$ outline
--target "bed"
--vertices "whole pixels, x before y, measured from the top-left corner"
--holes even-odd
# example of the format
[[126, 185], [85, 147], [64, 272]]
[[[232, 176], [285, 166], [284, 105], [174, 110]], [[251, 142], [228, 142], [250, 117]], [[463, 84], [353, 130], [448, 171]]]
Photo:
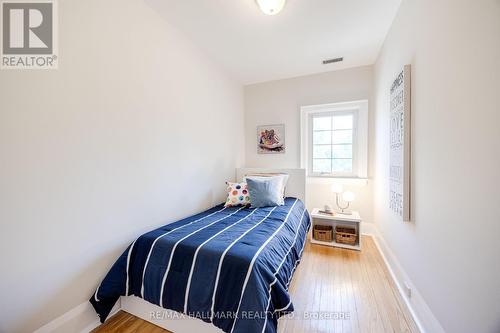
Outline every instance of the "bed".
[[309, 214], [305, 208], [305, 175], [302, 169], [275, 170], [265, 169], [237, 169], [237, 178], [242, 179], [245, 174], [261, 172], [285, 172], [290, 175], [284, 206], [256, 208], [242, 207], [225, 207], [221, 204], [198, 214], [164, 226], [142, 235], [129, 245], [110, 270], [90, 300], [103, 323], [115, 304], [121, 298], [121, 308], [126, 311], [176, 333], [199, 331], [236, 333], [251, 332], [277, 332], [277, 318], [293, 311], [293, 303], [287, 290], [302, 254], [310, 224]]

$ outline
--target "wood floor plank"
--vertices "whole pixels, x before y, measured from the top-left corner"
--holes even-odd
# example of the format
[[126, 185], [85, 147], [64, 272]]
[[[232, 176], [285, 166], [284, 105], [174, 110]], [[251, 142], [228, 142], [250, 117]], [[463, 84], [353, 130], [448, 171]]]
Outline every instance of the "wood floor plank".
[[[383, 323], [377, 308], [372, 286], [372, 282], [370, 279], [364, 260], [367, 257], [365, 252], [361, 254], [351, 251], [349, 255], [354, 263], [354, 268], [352, 276], [353, 281], [357, 287], [358, 292], [355, 298], [356, 304], [356, 310], [361, 332], [372, 332], [376, 333], [384, 331]], [[366, 248], [366, 237], [363, 241], [363, 251], [367, 251]]]
[[[289, 289], [295, 309], [293, 316], [285, 316], [279, 320], [278, 331], [282, 333], [305, 333], [309, 332], [326, 333], [384, 333], [388, 332], [405, 333], [419, 333], [418, 329], [397, 288], [372, 238], [362, 237], [362, 252], [309, 244], [307, 241], [301, 262], [296, 271]], [[166, 333], [167, 331], [120, 310], [104, 324], [95, 329], [92, 333]], [[325, 319], [314, 317], [314, 314], [333, 317]], [[344, 315], [349, 317], [345, 319], [334, 317]]]
[[119, 312], [107, 320], [106, 323], [95, 329], [91, 333], [157, 333], [169, 333], [168, 331], [123, 311], [119, 311]]
[[347, 296], [346, 300], [347, 302], [347, 308], [343, 311], [350, 314], [350, 321], [345, 320], [343, 323], [349, 323], [346, 325], [350, 332], [360, 332], [360, 329], [358, 317], [355, 296], [356, 298], [356, 286], [353, 282], [353, 274], [352, 270], [353, 268], [353, 264], [350, 259], [350, 251], [342, 251], [342, 264], [346, 269], [346, 275], [344, 276], [346, 288]]

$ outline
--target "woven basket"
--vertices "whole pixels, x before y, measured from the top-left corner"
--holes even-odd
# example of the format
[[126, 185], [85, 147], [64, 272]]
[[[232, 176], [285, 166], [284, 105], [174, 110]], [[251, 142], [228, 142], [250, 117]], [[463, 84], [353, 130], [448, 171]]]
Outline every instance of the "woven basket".
[[313, 237], [315, 240], [328, 242], [332, 242], [333, 240], [333, 228], [332, 226], [320, 225], [315, 225], [313, 231]]
[[341, 226], [337, 226], [335, 232], [336, 230], [335, 234], [336, 242], [339, 243], [351, 245], [355, 245], [357, 240], [356, 228]]

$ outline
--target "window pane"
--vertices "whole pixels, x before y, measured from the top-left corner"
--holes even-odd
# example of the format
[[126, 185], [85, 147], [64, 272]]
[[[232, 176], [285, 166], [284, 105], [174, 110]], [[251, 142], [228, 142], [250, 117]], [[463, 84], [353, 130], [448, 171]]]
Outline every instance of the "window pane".
[[333, 145], [332, 148], [332, 157], [335, 158], [352, 158], [352, 145]]
[[335, 144], [339, 144], [352, 143], [352, 130], [337, 130], [332, 132], [332, 143]]
[[330, 159], [313, 159], [313, 172], [316, 173], [331, 173], [331, 166], [332, 160]]
[[352, 159], [333, 159], [332, 162], [332, 172], [352, 172]]
[[313, 158], [331, 158], [332, 148], [332, 146], [330, 145], [314, 145], [313, 148]]
[[331, 124], [332, 120], [331, 117], [314, 117], [313, 120], [313, 130], [331, 130]]
[[353, 116], [351, 115], [345, 115], [341, 116], [335, 116], [333, 120], [333, 129], [337, 130], [340, 129], [352, 129], [353, 127]]
[[316, 131], [314, 132], [313, 133], [313, 144], [331, 144], [331, 138], [332, 136], [331, 131]]

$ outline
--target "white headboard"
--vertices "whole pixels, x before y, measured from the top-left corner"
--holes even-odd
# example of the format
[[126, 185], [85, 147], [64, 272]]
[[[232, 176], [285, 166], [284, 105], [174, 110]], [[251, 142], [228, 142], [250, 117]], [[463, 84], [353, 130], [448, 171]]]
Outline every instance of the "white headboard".
[[285, 173], [289, 175], [288, 182], [286, 188], [286, 196], [295, 197], [301, 200], [305, 203], [306, 195], [306, 176], [305, 169], [284, 169], [262, 168], [236, 168], [236, 180], [241, 181], [245, 176], [249, 174], [260, 173]]

